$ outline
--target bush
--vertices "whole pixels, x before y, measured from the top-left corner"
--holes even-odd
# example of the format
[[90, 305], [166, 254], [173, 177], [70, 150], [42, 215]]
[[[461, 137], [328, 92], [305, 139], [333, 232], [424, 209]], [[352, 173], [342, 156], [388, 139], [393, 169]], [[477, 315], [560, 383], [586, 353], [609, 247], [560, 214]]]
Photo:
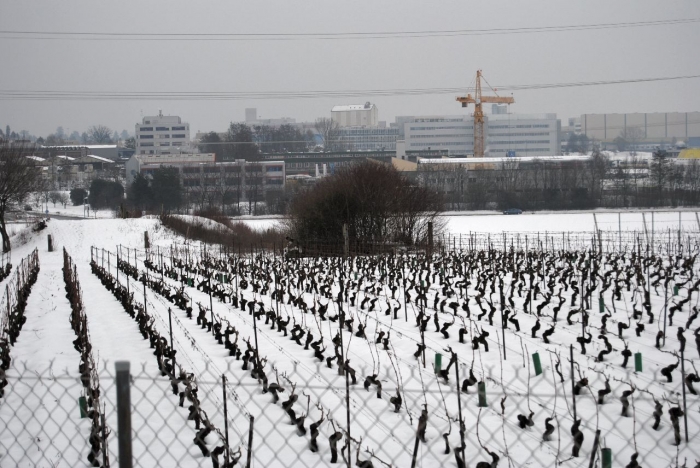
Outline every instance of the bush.
[[[333, 175], [323, 179], [307, 190], [299, 192], [291, 201], [289, 226], [292, 237], [302, 244], [318, 243], [343, 247], [343, 225], [347, 224], [351, 244], [362, 244], [399, 243], [409, 245], [424, 242], [427, 236], [427, 223], [434, 220], [443, 207], [440, 194], [412, 182], [399, 173], [393, 166], [372, 161], [364, 161], [341, 169]], [[435, 234], [440, 230], [434, 226]]]
[[213, 220], [222, 224], [220, 228], [205, 226], [203, 222], [191, 221], [177, 215], [162, 214], [160, 218], [162, 224], [176, 233], [188, 239], [201, 241], [210, 244], [217, 244], [245, 251], [262, 248], [271, 249], [278, 249], [283, 247], [285, 243], [285, 235], [281, 230], [273, 228], [258, 231], [253, 229], [241, 222], [233, 222], [216, 210], [209, 210], [202, 212], [196, 212], [195, 216]]
[[88, 200], [93, 209], [115, 208], [123, 201], [124, 189], [121, 183], [99, 179], [94, 179], [91, 184]]
[[76, 206], [84, 204], [84, 201], [88, 194], [88, 192], [83, 188], [75, 188], [70, 191], [70, 199], [73, 206]]

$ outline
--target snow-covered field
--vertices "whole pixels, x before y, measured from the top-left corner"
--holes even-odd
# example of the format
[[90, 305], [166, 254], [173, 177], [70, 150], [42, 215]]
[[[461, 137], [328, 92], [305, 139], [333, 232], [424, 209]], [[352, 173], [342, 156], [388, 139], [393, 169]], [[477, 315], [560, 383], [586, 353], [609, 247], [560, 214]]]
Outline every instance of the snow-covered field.
[[[466, 235], [472, 232], [497, 233], [506, 232], [538, 233], [570, 231], [575, 232], [591, 232], [595, 230], [594, 212], [526, 212], [521, 215], [509, 216], [496, 212], [472, 211], [474, 212], [449, 212], [443, 216], [448, 232], [453, 235]], [[643, 231], [645, 224], [649, 232], [653, 229], [658, 233], [666, 233], [669, 229], [674, 232], [678, 229], [680, 212], [680, 224], [683, 230], [700, 231], [696, 211], [688, 210], [675, 211], [667, 210], [654, 211], [652, 221], [652, 211], [631, 210], [620, 212], [598, 209], [595, 213], [599, 230], [604, 231]], [[266, 217], [261, 219], [250, 217], [233, 218], [241, 221], [256, 229], [263, 229], [279, 225], [281, 218]]]
[[[499, 466], [589, 466], [596, 429], [601, 429], [600, 446], [612, 449], [613, 466], [627, 466], [636, 446], [641, 466], [664, 467], [700, 459], [700, 399], [687, 393], [689, 442], [675, 448], [668, 401], [679, 403], [683, 386], [679, 366], [670, 382], [658, 372], [677, 361], [677, 326], [685, 326], [698, 302], [697, 263], [689, 270], [665, 263], [671, 283], [651, 288], [650, 303], [655, 319], [632, 320], [633, 310], [643, 311], [642, 276], [630, 275], [631, 289], [624, 286], [632, 259], [607, 259], [591, 297], [588, 328], [592, 338], [585, 355], [580, 351], [581, 313], [566, 317], [579, 307], [570, 305], [581, 262], [564, 278], [570, 258], [551, 254], [546, 265], [522, 258], [515, 270], [524, 273], [519, 280], [510, 269], [490, 270], [507, 258], [449, 257], [432, 266], [425, 313], [430, 319], [423, 335], [415, 323], [420, 311], [413, 289], [410, 303], [404, 304], [404, 283], [386, 277], [395, 265], [357, 263], [345, 268], [355, 306], [344, 305], [353, 322], [353, 333], [343, 331], [344, 349], [359, 382], [350, 386], [352, 457], [367, 460], [372, 452], [374, 465], [410, 466], [422, 405], [428, 413], [425, 441], [419, 443], [417, 467], [457, 466], [454, 453], [460, 444], [458, 417], [461, 404], [466, 427], [464, 452], [469, 466], [491, 458], [485, 448], [501, 457]], [[184, 254], [183, 240], [161, 228], [157, 219], [106, 219], [69, 221], [53, 219], [47, 228], [11, 253], [15, 263], [39, 247], [41, 271], [27, 303], [27, 321], [11, 353], [12, 363], [0, 410], [0, 466], [87, 466], [88, 421], [79, 419], [80, 387], [51, 381], [50, 375], [78, 378], [79, 354], [71, 347], [74, 337], [68, 321], [70, 310], [63, 281], [61, 248], [66, 248], [77, 266], [95, 356], [104, 370], [99, 374], [106, 408], [112, 466], [116, 466], [117, 450], [113, 362], [131, 361], [135, 466], [212, 466], [192, 442], [195, 422], [187, 420], [187, 406], [180, 408], [166, 378], [160, 376], [150, 343], [142, 338], [136, 323], [90, 270], [91, 245], [98, 262], [116, 276], [116, 251], [144, 272], [143, 232], [150, 232], [152, 262], [171, 266], [170, 254], [192, 262], [202, 258], [206, 247], [191, 243]], [[181, 310], [138, 281], [128, 281], [136, 301], [145, 303], [161, 336], [169, 336], [169, 317], [179, 364], [198, 378], [200, 403], [218, 429], [224, 429], [221, 375], [227, 376], [229, 446], [247, 456], [249, 416], [255, 417], [252, 466], [330, 466], [329, 436], [346, 428], [345, 384], [334, 361], [330, 367], [261, 319], [257, 322], [257, 341], [270, 383], [278, 380], [285, 389], [278, 404], [224, 347]], [[266, 294], [233, 281], [223, 287], [289, 319], [288, 332], [294, 324], [324, 341], [325, 357], [332, 357], [338, 321], [321, 320], [318, 309], [327, 305], [327, 317], [338, 314], [338, 306], [321, 292], [297, 287], [298, 272], [329, 286], [333, 298], [339, 294], [338, 267], [304, 259], [304, 270], [272, 260], [251, 265], [248, 258], [247, 281], [272, 284]], [[519, 232], [593, 231], [593, 214], [472, 215], [447, 217], [447, 227], [453, 234]], [[444, 369], [450, 357], [448, 346], [459, 356], [460, 381], [472, 374], [486, 385], [487, 407], [480, 408], [475, 385], [460, 395], [452, 366], [448, 382], [436, 376], [431, 364], [440, 352]], [[237, 328], [240, 347], [247, 338], [254, 344], [253, 315], [213, 298], [213, 313]], [[574, 345], [575, 381], [589, 379], [575, 403], [584, 439], [579, 457], [571, 459], [573, 411], [568, 346]], [[279, 304], [270, 296], [276, 276], [285, 275], [296, 284], [282, 283], [315, 314], [289, 303], [288, 293]], [[690, 301], [677, 311], [663, 347], [654, 347], [664, 312], [690, 295]], [[696, 320], [685, 333], [686, 373], [697, 372]], [[306, 414], [306, 434], [300, 436], [281, 406], [291, 392], [295, 383], [295, 415]], [[532, 303], [532, 315], [524, 311], [530, 275], [545, 267], [545, 281], [533, 280], [541, 292]], [[660, 232], [678, 229], [678, 212], [654, 214], [654, 229]], [[605, 272], [620, 282], [619, 298], [613, 294], [614, 284], [602, 294], [607, 314], [598, 313], [598, 301]], [[622, 213], [622, 230], [644, 230], [641, 212]], [[599, 229], [618, 232], [617, 213], [596, 213]], [[626, 369], [621, 367], [623, 349], [643, 354], [643, 372], [635, 373], [633, 356]], [[199, 303], [208, 309], [211, 296], [186, 285], [196, 317]], [[326, 420], [319, 426], [318, 452], [309, 451], [311, 423], [320, 419], [322, 410]], [[502, 288], [511, 319], [517, 318], [520, 333], [511, 321], [503, 331], [499, 292]], [[611, 353], [598, 363], [597, 356], [606, 348], [599, 329], [606, 316]], [[694, 212], [681, 213], [683, 232], [698, 231]], [[628, 417], [621, 417], [621, 395], [635, 385]], [[489, 351], [472, 348], [471, 339], [487, 330]], [[654, 397], [664, 405], [659, 430], [653, 430]], [[400, 271], [419, 285], [426, 275], [416, 276], [411, 259]], [[363, 389], [364, 379], [375, 373], [382, 385], [381, 399], [376, 397], [376, 384]], [[517, 416], [533, 413], [534, 426], [520, 429]], [[603, 405], [596, 404], [598, 390], [604, 389], [607, 376], [611, 389]], [[555, 429], [550, 441], [541, 441], [548, 416]], [[398, 413], [388, 401], [399, 388], [403, 399]], [[424, 340], [426, 367], [412, 355]], [[262, 229], [277, 220], [244, 220], [251, 226]], [[540, 355], [543, 373], [535, 376], [532, 353]], [[477, 316], [490, 310], [489, 300], [498, 311], [492, 321]], [[377, 338], [380, 332], [391, 333], [387, 348]], [[466, 290], [458, 285], [465, 277], [459, 266], [468, 266]], [[53, 237], [56, 251], [47, 253], [47, 234]], [[544, 330], [553, 329], [549, 345], [541, 340]], [[166, 277], [162, 281], [174, 289], [182, 284]], [[638, 338], [634, 330], [638, 322], [647, 327]], [[367, 339], [355, 336], [362, 322]], [[553, 367], [559, 359], [563, 383]], [[530, 330], [538, 323], [542, 328], [534, 338]], [[438, 330], [452, 322], [446, 337]], [[684, 283], [675, 297], [672, 285]], [[552, 316], [562, 298], [557, 322]], [[466, 331], [463, 344], [458, 337], [462, 326]], [[40, 424], [51, 414], [51, 425]], [[435, 295], [445, 304], [435, 307]], [[215, 436], [207, 438], [213, 450]], [[619, 333], [618, 324], [630, 325]], [[448, 303], [457, 302], [454, 314]], [[492, 280], [498, 272], [502, 282]]]

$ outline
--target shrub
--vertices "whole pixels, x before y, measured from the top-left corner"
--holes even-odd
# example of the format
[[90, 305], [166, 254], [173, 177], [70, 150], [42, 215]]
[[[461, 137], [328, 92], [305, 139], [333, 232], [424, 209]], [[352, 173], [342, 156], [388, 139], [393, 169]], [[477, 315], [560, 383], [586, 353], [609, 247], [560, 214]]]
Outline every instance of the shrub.
[[[347, 224], [351, 244], [375, 244], [391, 242], [409, 245], [424, 242], [427, 236], [427, 223], [435, 220], [442, 207], [442, 197], [434, 191], [412, 182], [401, 174], [392, 166], [372, 161], [364, 161], [341, 169], [333, 175], [323, 179], [309, 189], [300, 192], [291, 200], [289, 226], [292, 237], [302, 244], [316, 243], [343, 246], [343, 225]], [[439, 229], [434, 226], [435, 234]]]
[[115, 208], [123, 201], [124, 195], [124, 188], [120, 183], [116, 182], [99, 179], [94, 179], [91, 184], [88, 200], [93, 209]]
[[83, 188], [75, 188], [70, 191], [70, 199], [73, 206], [83, 205], [84, 201], [88, 194], [87, 190]]

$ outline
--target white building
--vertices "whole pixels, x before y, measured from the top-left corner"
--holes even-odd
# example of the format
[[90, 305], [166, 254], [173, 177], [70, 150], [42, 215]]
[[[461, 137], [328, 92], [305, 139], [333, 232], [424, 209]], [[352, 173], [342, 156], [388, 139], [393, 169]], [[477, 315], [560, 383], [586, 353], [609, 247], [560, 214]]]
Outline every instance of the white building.
[[190, 151], [190, 128], [188, 123], [183, 123], [180, 117], [176, 116], [163, 116], [161, 111], [158, 116], [148, 116], [143, 118], [141, 123], [135, 125], [136, 154], [176, 154]]
[[333, 121], [337, 122], [340, 127], [378, 127], [378, 111], [377, 106], [367, 101], [364, 105], [344, 105], [334, 106], [331, 111], [331, 117]]
[[522, 156], [553, 156], [561, 154], [560, 134], [561, 124], [555, 114], [499, 114], [488, 116], [487, 124], [485, 129], [486, 145], [486, 152], [489, 157]]
[[448, 150], [450, 155], [458, 155], [465, 156], [473, 153], [473, 117], [464, 115], [458, 115], [446, 116], [397, 117], [397, 121], [405, 139], [405, 151], [412, 152], [426, 150]]
[[[555, 114], [539, 114], [535, 115], [519, 114], [493, 114], [487, 116], [484, 129], [486, 144], [486, 155], [493, 157], [501, 157], [516, 155], [539, 155], [543, 156], [560, 154], [560, 123]], [[460, 115], [446, 116], [397, 117], [397, 123], [403, 130], [402, 135], [405, 140], [405, 151], [410, 152], [425, 150], [448, 150], [451, 157], [473, 155], [474, 124], [472, 116]]]

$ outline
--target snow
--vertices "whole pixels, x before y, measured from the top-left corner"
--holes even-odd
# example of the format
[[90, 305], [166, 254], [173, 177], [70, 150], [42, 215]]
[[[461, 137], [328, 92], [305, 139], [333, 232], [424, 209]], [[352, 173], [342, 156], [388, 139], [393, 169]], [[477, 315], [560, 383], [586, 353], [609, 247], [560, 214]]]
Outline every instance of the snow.
[[[567, 212], [548, 213], [538, 212], [524, 212], [520, 215], [503, 215], [499, 213], [484, 215], [479, 212], [473, 212], [462, 214], [453, 213], [445, 216], [447, 230], [453, 235], [466, 234], [470, 232], [501, 233], [505, 231], [511, 233], [539, 233], [584, 232], [593, 232], [596, 226], [593, 213]], [[634, 211], [626, 211], [620, 212], [618, 225], [618, 212], [595, 212], [598, 228], [602, 231], [617, 233], [619, 228], [623, 231], [634, 231], [643, 232], [646, 218], [646, 228], [651, 234], [652, 226], [652, 212]], [[696, 231], [700, 230], [694, 211], [655, 211], [653, 215], [654, 228], [657, 235], [666, 235], [669, 229], [675, 234], [679, 225], [679, 213], [682, 229]]]
[[173, 217], [181, 219], [193, 224], [199, 225], [207, 229], [216, 230], [228, 230], [229, 228], [225, 225], [221, 223], [208, 218], [190, 215], [173, 215]]
[[418, 158], [418, 164], [424, 165], [435, 164], [488, 164], [511, 163], [540, 161], [544, 162], [573, 161], [585, 161], [590, 159], [590, 155], [556, 155], [554, 156], [521, 156], [500, 158], [496, 157], [470, 158]]
[[[499, 234], [503, 232], [514, 233], [551, 234], [565, 232], [591, 232], [595, 231], [594, 212], [601, 231], [618, 232], [618, 227], [623, 231], [644, 231], [644, 216], [647, 229], [651, 236], [652, 224], [652, 211], [632, 210], [619, 211], [602, 209], [588, 212], [573, 211], [569, 212], [524, 212], [520, 215], [504, 215], [499, 211], [481, 211], [445, 212], [441, 218], [445, 221], [447, 230], [451, 236], [467, 236], [471, 232]], [[657, 235], [668, 235], [668, 230], [675, 234], [678, 227], [679, 212], [683, 231], [699, 231], [700, 227], [695, 214], [697, 210], [669, 210], [667, 211], [654, 211], [654, 228]], [[260, 230], [280, 226], [285, 217], [237, 217], [232, 219], [246, 224], [254, 229]], [[620, 213], [620, 225], [618, 226], [618, 213]]]
[[[387, 301], [393, 307], [399, 305], [384, 288], [377, 313], [350, 308], [357, 320], [367, 320], [366, 336], [391, 329], [392, 356], [404, 382], [405, 404], [397, 414], [387, 404], [398, 383], [387, 352], [380, 345], [344, 333], [351, 363], [357, 372], [359, 384], [351, 388], [352, 432], [381, 459], [394, 461], [394, 466], [409, 466], [420, 406], [426, 401], [430, 414], [426, 444], [420, 443], [419, 467], [455, 466], [453, 454], [445, 455], [442, 434], [448, 432], [452, 450], [459, 444], [458, 426], [447, 419], [457, 417], [457, 396], [454, 377], [447, 383], [436, 379], [430, 365], [435, 352], [443, 352], [446, 366], [449, 345], [460, 354], [460, 378], [465, 378], [473, 361], [475, 375], [486, 380], [489, 407], [479, 410], [474, 389], [460, 396], [467, 423], [466, 452], [470, 465], [489, 457], [479, 446], [474, 426], [480, 413], [480, 437], [485, 446], [500, 453], [502, 466], [506, 466], [504, 436], [514, 466], [556, 466], [557, 430], [552, 442], [540, 443], [545, 417], [556, 413], [560, 425], [561, 459], [570, 458], [570, 381], [560, 385], [549, 352], [561, 352], [564, 376], [568, 378], [568, 346], [573, 343], [576, 362], [589, 379], [592, 392], [603, 387], [602, 370], [610, 376], [613, 392], [600, 407], [586, 390], [576, 403], [585, 436], [582, 457], [562, 462], [564, 467], [588, 466], [595, 428], [602, 428], [605, 446], [613, 448], [614, 466], [626, 466], [633, 451], [630, 440], [634, 432], [642, 466], [668, 466], [675, 455], [666, 404], [658, 433], [648, 428], [653, 407], [650, 395], [639, 391], [635, 396], [636, 418], [621, 418], [619, 398], [628, 381], [659, 396], [676, 397], [681, 388], [679, 371], [671, 384], [657, 375], [660, 368], [676, 361], [667, 351], [679, 348], [673, 327], [664, 349], [654, 348], [655, 325], [648, 325], [645, 334], [637, 339], [632, 328], [624, 333], [631, 352], [643, 352], [645, 372], [636, 374], [619, 366], [623, 341], [616, 337], [617, 323], [633, 305], [633, 292], [622, 291], [622, 301], [614, 301], [608, 290], [604, 300], [618, 311], [608, 323], [608, 336], [616, 351], [600, 364], [594, 359], [603, 346], [595, 339], [584, 357], [575, 339], [581, 328], [566, 326], [566, 307], [561, 311], [552, 346], [528, 335], [536, 317], [522, 312], [524, 297], [514, 296], [522, 333], [516, 334], [512, 325], [505, 332], [506, 361], [499, 360], [502, 331], [497, 317], [493, 328], [484, 320], [478, 326], [491, 332], [488, 353], [457, 342], [458, 320], [446, 340], [430, 324], [425, 334], [427, 369], [423, 369], [412, 356], [421, 337], [415, 326], [415, 304], [399, 311], [397, 320], [383, 314]], [[100, 377], [109, 428], [112, 466], [116, 466], [116, 424], [113, 372], [115, 360], [130, 360], [134, 379], [132, 386], [134, 453], [139, 466], [211, 466], [192, 443], [194, 425], [157, 371], [153, 351], [142, 338], [135, 323], [89, 269], [91, 253], [114, 274], [117, 249], [144, 270], [143, 232], [148, 231], [155, 252], [165, 256], [184, 247], [184, 239], [161, 227], [156, 217], [137, 219], [50, 220], [46, 230], [31, 235], [29, 241], [11, 252], [14, 264], [38, 246], [42, 270], [28, 300], [27, 321], [11, 354], [13, 359], [5, 398], [0, 398], [0, 419], [7, 427], [0, 430], [0, 466], [48, 466], [60, 450], [65, 460], [60, 466], [86, 466], [88, 421], [78, 418], [79, 387], [61, 384], [60, 393], [41, 393], [60, 384], [45, 380], [32, 386], [18, 376], [27, 372], [46, 373], [48, 368], [67, 382], [77, 376], [79, 354], [74, 350], [62, 275], [62, 247], [67, 249], [77, 267], [95, 356], [101, 363]], [[227, 375], [230, 447], [246, 449], [249, 414], [255, 416], [254, 466], [329, 466], [328, 437], [333, 430], [327, 421], [320, 430], [318, 455], [307, 450], [309, 435], [300, 438], [284, 413], [226, 351], [181, 311], [147, 288], [146, 304], [162, 337], [169, 334], [168, 309], [172, 307], [173, 337], [179, 363], [198, 376], [202, 405], [216, 426], [223, 429], [221, 374]], [[312, 396], [307, 426], [321, 414], [313, 405], [317, 399], [331, 412], [337, 425], [345, 426], [345, 386], [336, 369], [318, 365], [312, 354], [262, 323], [257, 324], [259, 352], [270, 360], [266, 369], [274, 381], [273, 365], [297, 384], [296, 414], [307, 411], [303, 391]], [[504, 231], [529, 234], [593, 231], [593, 213], [527, 213], [517, 216], [471, 214], [445, 216], [451, 234], [467, 236], [472, 232], [500, 234]], [[700, 458], [700, 419], [697, 412], [698, 396], [688, 395], [690, 444], [681, 444], [678, 460]], [[213, 299], [214, 313], [233, 322], [243, 339], [253, 337], [253, 319], [248, 313]], [[655, 212], [654, 228], [659, 235], [676, 232], [679, 212]], [[378, 362], [383, 381], [383, 399], [363, 390], [362, 381]], [[641, 212], [623, 212], [622, 231], [644, 230]], [[618, 213], [595, 212], [600, 229], [617, 233]], [[279, 310], [314, 328], [313, 317], [283, 302]], [[535, 413], [535, 427], [524, 431], [517, 427], [516, 415], [526, 414], [529, 406]], [[537, 351], [541, 356], [544, 375], [527, 377], [531, 354]], [[322, 334], [329, 349], [338, 325], [325, 322], [314, 334]], [[698, 230], [694, 212], [681, 212], [683, 232]], [[657, 319], [665, 304], [663, 287], [650, 295]], [[249, 286], [243, 296], [264, 302], [266, 310], [277, 307], [269, 295], [253, 294]], [[62, 420], [61, 435], [48, 442], [56, 426], [39, 424], [47, 416]], [[209, 295], [188, 287], [193, 304], [209, 305]], [[241, 219], [257, 229], [281, 222], [275, 219]], [[136, 301], [144, 302], [143, 284], [130, 280]], [[691, 333], [687, 333], [686, 357], [697, 361]], [[203, 247], [189, 242], [189, 256], [199, 257]], [[307, 304], [325, 300], [312, 293], [302, 294]], [[47, 234], [54, 236], [55, 252], [46, 252]], [[688, 320], [686, 309], [676, 314], [677, 326]], [[598, 326], [600, 319], [595, 303], [590, 320]], [[505, 420], [498, 404], [507, 394]], [[472, 283], [470, 306], [478, 314]], [[450, 319], [451, 313], [439, 315], [441, 323]], [[646, 227], [651, 230], [650, 214], [646, 213]], [[166, 278], [164, 282], [177, 287], [180, 283]], [[374, 296], [359, 292], [357, 300]], [[551, 324], [545, 318], [540, 334]], [[688, 294], [684, 289], [671, 303]], [[224, 226], [208, 219], [206, 225]], [[561, 296], [570, 301], [571, 290]], [[414, 420], [411, 426], [406, 404]]]
[[110, 163], [114, 163], [114, 161], [110, 159], [102, 157], [95, 155], [88, 154], [87, 157], [95, 159], [102, 162]]

